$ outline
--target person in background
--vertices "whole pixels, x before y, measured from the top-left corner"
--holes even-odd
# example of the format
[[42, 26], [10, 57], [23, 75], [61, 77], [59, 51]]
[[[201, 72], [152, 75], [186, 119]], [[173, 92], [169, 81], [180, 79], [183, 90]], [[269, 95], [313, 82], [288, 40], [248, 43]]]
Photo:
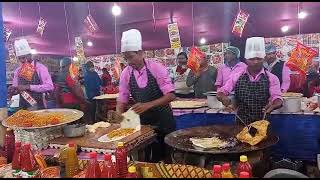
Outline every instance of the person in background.
[[71, 58], [66, 57], [60, 60], [60, 71], [57, 76], [55, 83], [55, 94], [57, 106], [59, 108], [63, 108], [76, 109], [81, 110], [85, 112], [87, 106], [91, 104], [86, 100], [80, 84], [78, 80], [78, 79], [71, 77], [69, 69], [72, 62]]
[[100, 95], [100, 89], [102, 85], [102, 82], [97, 72], [95, 71], [93, 62], [89, 61], [86, 64], [86, 70], [84, 74], [84, 82], [85, 90], [88, 100], [91, 104], [90, 110], [89, 112], [91, 116], [91, 121], [94, 122], [96, 121], [95, 115], [96, 111], [96, 103], [94, 99], [93, 98]]
[[267, 70], [278, 77], [281, 85], [281, 92], [283, 93], [287, 92], [290, 86], [290, 72], [291, 72], [288, 66], [286, 66], [284, 61], [277, 59], [276, 52], [276, 47], [272, 44], [271, 43], [266, 45], [266, 55], [265, 59], [264, 66]]
[[220, 66], [219, 65], [216, 82], [215, 84], [217, 89], [225, 85], [226, 83], [229, 79], [230, 75], [234, 72], [238, 72], [243, 70], [246, 69], [247, 65], [244, 63], [240, 61], [240, 51], [237, 47], [231, 46], [230, 46], [226, 48], [224, 55], [224, 59], [225, 63]]
[[194, 91], [192, 86], [190, 87], [188, 87], [186, 83], [188, 75], [190, 71], [190, 70], [187, 66], [187, 64], [188, 58], [186, 53], [184, 52], [180, 52], [177, 56], [177, 66], [173, 69], [175, 90], [175, 94], [177, 97], [184, 98], [193, 98], [194, 96]]
[[304, 96], [308, 97], [308, 98], [313, 96], [316, 93], [320, 93], [320, 81], [319, 68], [320, 66], [319, 61], [319, 57], [315, 57], [312, 62], [312, 63], [309, 68], [307, 74], [306, 82], [305, 83], [304, 90], [303, 92]]
[[[54, 90], [53, 83], [49, 72], [46, 66], [38, 62], [32, 58], [31, 49], [26, 39], [21, 39], [14, 42], [15, 52], [18, 59], [21, 64], [14, 72], [13, 85], [16, 94], [20, 94], [19, 108], [24, 109], [33, 109], [31, 110], [40, 109], [45, 109], [44, 93]], [[29, 102], [22, 97], [21, 93], [25, 91], [38, 103], [34, 106], [31, 106]]]
[[[237, 110], [237, 114], [247, 125], [255, 121], [262, 120], [265, 113], [268, 114], [274, 110], [281, 107], [283, 102], [281, 95], [280, 83], [278, 78], [274, 75], [268, 71], [265, 71], [263, 64], [265, 56], [265, 44], [263, 37], [251, 37], [246, 40], [246, 47], [245, 56], [247, 68], [239, 72], [235, 73], [230, 76], [230, 80], [222, 87], [218, 91], [217, 95], [217, 99], [223, 103], [227, 108], [231, 103], [231, 99], [228, 98], [228, 96], [234, 89], [235, 93], [235, 98]], [[237, 118], [237, 123], [241, 123], [240, 119]]]
[[186, 83], [188, 87], [194, 86], [193, 87], [195, 94], [195, 98], [206, 98], [206, 95], [203, 94], [209, 91], [214, 91], [216, 90], [215, 85], [215, 83], [217, 75], [217, 70], [214, 66], [210, 66], [208, 62], [208, 56], [207, 56], [201, 60], [200, 65], [199, 71], [196, 73], [195, 73], [192, 71], [189, 72]]
[[106, 86], [110, 86], [112, 82], [112, 78], [107, 69], [108, 68], [103, 68], [102, 71], [103, 73], [101, 77], [102, 82], [102, 86], [104, 87]]

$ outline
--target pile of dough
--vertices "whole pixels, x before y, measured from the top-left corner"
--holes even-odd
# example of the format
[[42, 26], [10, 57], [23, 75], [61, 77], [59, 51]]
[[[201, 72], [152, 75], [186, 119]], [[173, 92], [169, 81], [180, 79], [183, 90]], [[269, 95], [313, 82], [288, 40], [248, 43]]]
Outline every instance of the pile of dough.
[[101, 122], [98, 122], [92, 125], [86, 125], [87, 130], [91, 133], [95, 133], [97, 128], [101, 128], [99, 127], [105, 128], [109, 127], [111, 124], [107, 122], [99, 121]]

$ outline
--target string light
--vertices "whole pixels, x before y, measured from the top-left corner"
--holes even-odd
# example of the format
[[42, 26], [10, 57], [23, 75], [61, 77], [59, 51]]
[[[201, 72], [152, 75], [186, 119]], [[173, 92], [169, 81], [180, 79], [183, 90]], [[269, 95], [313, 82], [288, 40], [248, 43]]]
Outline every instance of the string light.
[[112, 14], [115, 16], [117, 16], [121, 14], [121, 9], [117, 4], [116, 6], [115, 2], [112, 8]]
[[65, 21], [67, 32], [68, 41], [69, 45], [69, 54], [71, 57], [72, 52], [71, 54], [72, 51], [71, 50], [71, 45], [69, 33], [68, 23], [67, 16], [66, 8], [66, 4], [64, 1], [64, 7]]

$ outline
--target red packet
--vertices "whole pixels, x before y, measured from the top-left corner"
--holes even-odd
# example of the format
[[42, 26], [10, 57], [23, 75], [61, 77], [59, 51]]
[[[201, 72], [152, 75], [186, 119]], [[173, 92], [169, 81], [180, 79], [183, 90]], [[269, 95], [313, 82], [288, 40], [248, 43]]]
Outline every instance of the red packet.
[[205, 56], [205, 54], [196, 47], [192, 47], [190, 52], [188, 60], [187, 65], [194, 73], [198, 72], [200, 67], [200, 64], [201, 58], [202, 60]]
[[304, 75], [306, 75], [307, 70], [310, 65], [312, 62], [313, 56], [314, 58], [317, 54], [317, 51], [300, 43], [301, 42], [297, 42], [297, 46], [292, 50], [291, 54], [287, 63], [287, 66], [293, 71], [297, 71]]
[[97, 24], [91, 15], [90, 13], [84, 20], [84, 22], [88, 30], [92, 33], [94, 33], [98, 31], [99, 29], [98, 25]]
[[242, 35], [242, 33], [246, 23], [249, 17], [249, 14], [241, 10], [240, 9], [235, 20], [233, 24], [232, 31], [232, 33], [239, 36], [240, 38]]
[[33, 65], [29, 63], [24, 63], [21, 67], [20, 71], [19, 72], [19, 77], [21, 77], [29, 81], [31, 81], [33, 77], [34, 72], [35, 74], [35, 69]]
[[74, 80], [78, 78], [79, 72], [79, 70], [77, 66], [72, 63], [69, 68], [69, 72], [72, 79], [74, 79]]

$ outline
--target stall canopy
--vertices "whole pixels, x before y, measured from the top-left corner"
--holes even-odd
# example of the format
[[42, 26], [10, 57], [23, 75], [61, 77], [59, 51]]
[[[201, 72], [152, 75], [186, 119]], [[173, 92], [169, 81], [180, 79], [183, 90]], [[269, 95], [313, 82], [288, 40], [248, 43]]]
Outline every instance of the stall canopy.
[[[117, 24], [116, 28], [117, 32], [117, 36], [115, 36], [115, 18], [112, 14], [111, 10], [114, 3], [108, 2], [69, 2], [64, 4], [63, 2], [3, 2], [3, 13], [4, 25], [12, 31], [9, 42], [22, 35], [26, 36], [32, 47], [36, 49], [39, 54], [64, 55], [73, 55], [75, 52], [75, 36], [81, 36], [84, 43], [91, 41], [93, 46], [89, 47], [85, 45], [85, 52], [87, 56], [91, 56], [107, 54], [112, 54], [116, 52], [115, 43], [115, 37], [117, 37], [117, 52], [120, 52], [120, 45], [121, 33], [126, 30], [133, 28], [139, 29], [143, 36], [143, 46], [145, 50], [166, 48], [170, 46], [169, 37], [167, 27], [168, 23], [177, 21], [179, 28], [182, 46], [188, 47], [193, 44], [193, 24], [194, 26], [194, 41], [197, 46], [201, 37], [206, 38], [208, 44], [222, 42], [239, 41], [251, 36], [277, 37], [282, 36], [299, 34], [299, 28], [298, 9], [307, 13], [306, 18], [300, 20], [300, 33], [304, 34], [309, 33], [315, 33], [319, 32], [320, 26], [319, 20], [320, 16], [320, 3], [316, 2], [240, 2], [193, 2], [193, 11], [194, 17], [192, 22], [192, 2], [155, 2], [152, 6], [152, 2], [118, 2], [117, 5], [121, 7], [122, 12], [116, 19]], [[246, 24], [241, 38], [231, 33], [233, 22], [237, 15], [239, 7], [250, 15]], [[93, 34], [88, 31], [84, 23], [84, 19], [88, 15], [89, 11], [99, 27], [99, 31]], [[47, 23], [44, 29], [42, 37], [36, 31], [40, 17], [42, 17]], [[290, 28], [284, 34], [280, 28], [286, 25]], [[67, 26], [69, 31], [69, 36], [71, 47], [71, 53], [68, 39]], [[65, 11], [67, 16], [67, 22], [65, 18]]]

